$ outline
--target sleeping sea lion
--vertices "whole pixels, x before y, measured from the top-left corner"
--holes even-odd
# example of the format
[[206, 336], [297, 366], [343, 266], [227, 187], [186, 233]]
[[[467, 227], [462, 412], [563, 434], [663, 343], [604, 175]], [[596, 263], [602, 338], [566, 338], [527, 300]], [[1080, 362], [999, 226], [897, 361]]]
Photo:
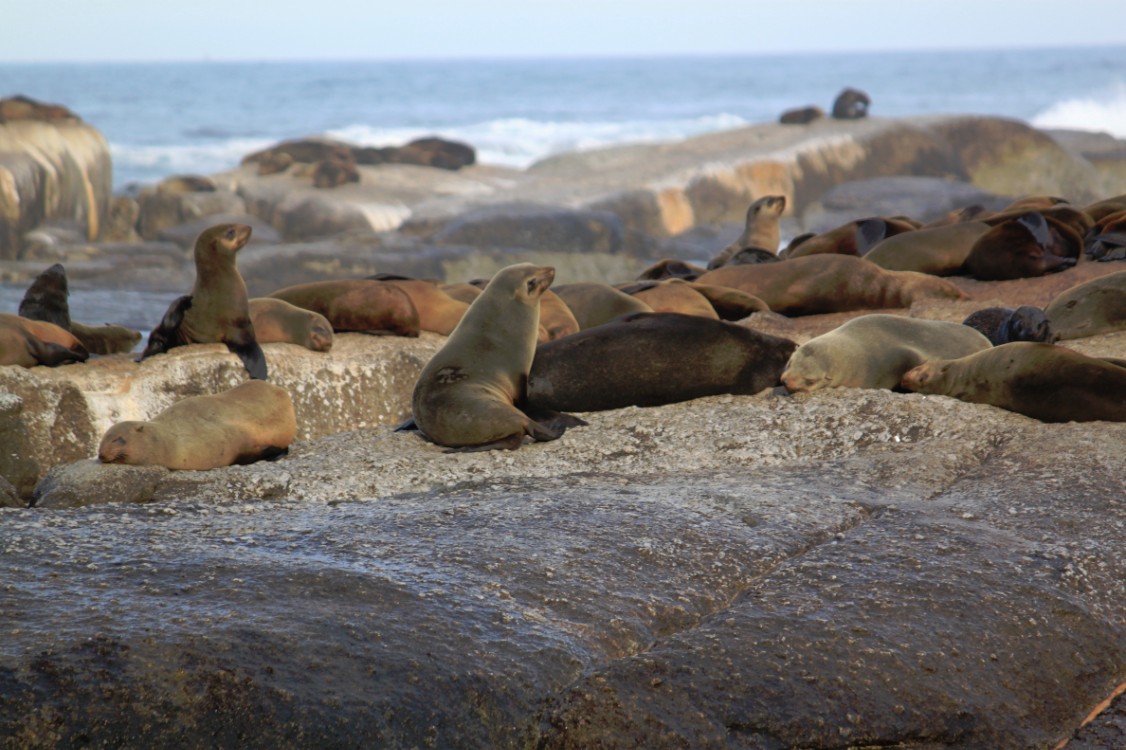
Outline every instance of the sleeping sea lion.
[[919, 393], [951, 396], [968, 402], [987, 404], [1019, 413], [1045, 422], [1090, 421], [1126, 421], [1126, 367], [1051, 344], [1015, 341], [962, 358], [934, 360], [923, 364], [907, 372], [900, 383], [905, 389]]
[[653, 406], [724, 393], [753, 394], [777, 385], [783, 368], [796, 345], [788, 339], [772, 336], [732, 323], [677, 313], [636, 313], [538, 347], [528, 378], [527, 399], [530, 408], [564, 411], [591, 411], [634, 406]]
[[1089, 259], [1100, 261], [1126, 260], [1126, 210], [1107, 215], [1097, 222], [1087, 234], [1084, 240], [1084, 252]]
[[264, 379], [268, 376], [266, 359], [257, 341], [250, 317], [246, 285], [236, 266], [235, 255], [251, 238], [251, 226], [241, 224], [220, 224], [204, 230], [197, 239], [194, 248], [196, 276], [191, 293], [174, 301], [159, 324], [151, 333], [146, 347], [138, 360], [187, 344], [223, 342], [241, 360], [252, 378]]
[[777, 256], [780, 240], [780, 218], [786, 207], [786, 198], [782, 195], [769, 195], [758, 199], [751, 203], [746, 213], [744, 230], [740, 237], [726, 247], [708, 263], [707, 269], [711, 270], [727, 264], [735, 254], [745, 249], [753, 249], [762, 251], [771, 256]]
[[597, 282], [579, 282], [559, 286], [554, 290], [571, 311], [582, 330], [602, 324], [622, 315], [637, 312], [652, 312], [652, 308], [644, 302], [609, 285]]
[[1053, 329], [1061, 339], [1074, 339], [1115, 331], [1126, 330], [1126, 270], [1095, 278], [1065, 290], [1050, 301], [1044, 311]]
[[325, 352], [331, 349], [333, 342], [333, 327], [326, 317], [314, 311], [302, 308], [278, 298], [262, 297], [249, 299], [249, 311], [259, 343], [292, 343], [316, 351]]
[[796, 349], [781, 375], [781, 382], [792, 392], [841, 387], [897, 389], [904, 373], [928, 360], [938, 358], [954, 359], [991, 347], [989, 341], [978, 331], [956, 323], [887, 314], [869, 314], [852, 319], [833, 330], [812, 339]]
[[1029, 212], [998, 224], [977, 239], [966, 258], [965, 267], [973, 277], [983, 281], [1007, 280], [1040, 276], [1074, 266], [1078, 260], [1079, 241], [1060, 242], [1040, 212]]
[[864, 256], [880, 243], [891, 237], [916, 230], [915, 223], [899, 218], [869, 217], [848, 222], [831, 230], [813, 236], [788, 249], [783, 257], [788, 260], [818, 254], [839, 254], [857, 256]]
[[442, 348], [430, 359], [418, 378], [412, 396], [413, 422], [425, 437], [438, 444], [456, 450], [518, 449], [526, 435], [539, 442], [560, 438], [566, 427], [586, 423], [562, 414], [548, 424], [541, 423], [517, 407], [524, 403], [528, 374], [536, 350], [540, 297], [554, 279], [554, 268], [524, 263], [506, 267], [493, 276], [481, 295], [471, 305]]
[[90, 355], [73, 334], [54, 324], [42, 321], [38, 321], [7, 313], [0, 313], [0, 365], [17, 365], [30, 368], [37, 365], [54, 366], [87, 360]]
[[997, 307], [987, 308], [974, 312], [961, 323], [980, 332], [995, 346], [1016, 341], [1028, 341], [1053, 343], [1058, 339], [1042, 309], [1031, 306], [1021, 306], [1017, 308]]
[[408, 294], [401, 289], [386, 282], [363, 279], [320, 280], [319, 281], [289, 286], [271, 293], [268, 297], [280, 299], [301, 308], [319, 313], [327, 319], [335, 332], [358, 332], [374, 335], [391, 335], [418, 337], [420, 330], [419, 314]]
[[645, 269], [638, 275], [637, 280], [659, 280], [667, 278], [679, 278], [687, 280], [694, 280], [707, 271], [707, 269], [682, 260], [665, 258]]
[[962, 222], [937, 227], [925, 228], [892, 236], [880, 242], [865, 255], [865, 259], [887, 270], [920, 272], [940, 276], [954, 275], [961, 272], [972, 247], [977, 240], [993, 228], [983, 222]]
[[434, 282], [418, 279], [388, 279], [383, 282], [399, 288], [408, 295], [418, 312], [420, 329], [445, 335], [449, 335], [459, 322], [469, 306], [466, 302], [454, 298], [447, 294]]
[[284, 454], [296, 436], [296, 418], [291, 398], [284, 388], [259, 380], [251, 380], [219, 394], [189, 397], [175, 403], [148, 421], [126, 421], [115, 424], [104, 434], [98, 449], [98, 458], [101, 462], [135, 465], [161, 465], [173, 470], [204, 470], [274, 458]]
[[619, 286], [620, 290], [641, 300], [653, 308], [653, 312], [675, 312], [698, 315], [714, 319], [731, 320], [740, 320], [754, 313], [769, 309], [765, 302], [754, 296], [729, 287], [703, 284], [671, 278], [659, 281], [638, 281]]

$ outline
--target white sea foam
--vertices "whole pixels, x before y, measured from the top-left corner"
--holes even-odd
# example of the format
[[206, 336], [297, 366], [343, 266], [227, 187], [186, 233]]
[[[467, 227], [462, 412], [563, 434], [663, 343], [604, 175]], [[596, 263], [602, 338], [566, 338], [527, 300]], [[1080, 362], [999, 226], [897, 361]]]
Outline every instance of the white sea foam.
[[1055, 104], [1033, 117], [1031, 122], [1035, 127], [1053, 129], [1071, 129], [1098, 132], [1105, 132], [1119, 138], [1126, 138], [1126, 82], [1119, 81], [1102, 92], [1080, 98], [1066, 99]]
[[122, 182], [155, 182], [168, 175], [181, 174], [210, 174], [234, 168], [248, 154], [272, 145], [273, 141], [262, 139], [238, 138], [201, 144], [153, 145], [136, 146], [124, 144], [110, 144], [115, 174], [126, 177]]

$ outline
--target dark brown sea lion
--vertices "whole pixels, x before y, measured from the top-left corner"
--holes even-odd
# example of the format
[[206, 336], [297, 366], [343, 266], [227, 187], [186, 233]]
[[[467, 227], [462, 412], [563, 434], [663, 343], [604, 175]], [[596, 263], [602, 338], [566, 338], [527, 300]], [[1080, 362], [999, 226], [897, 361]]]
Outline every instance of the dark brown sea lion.
[[796, 349], [781, 375], [782, 383], [792, 392], [844, 387], [889, 389], [898, 387], [904, 373], [923, 362], [938, 358], [958, 358], [990, 347], [989, 341], [977, 331], [956, 323], [887, 314], [870, 314], [855, 318], [824, 334], [815, 337]]
[[1126, 209], [1105, 216], [1095, 224], [1087, 234], [1084, 240], [1084, 251], [1086, 256], [1092, 260], [1103, 261], [1121, 260], [1126, 259]]
[[60, 264], [55, 264], [38, 275], [26, 292], [19, 306], [19, 313], [22, 317], [52, 323], [72, 333], [88, 353], [101, 355], [131, 352], [140, 340], [141, 333], [123, 326], [108, 324], [92, 326], [72, 320], [69, 311], [69, 289], [64, 267]]
[[0, 365], [18, 365], [24, 367], [33, 367], [37, 365], [55, 366], [88, 360], [89, 354], [74, 335], [57, 325], [7, 313], [0, 313]]
[[868, 116], [868, 110], [871, 103], [870, 97], [863, 91], [849, 87], [842, 90], [834, 100], [831, 112], [834, 119], [860, 119]]
[[927, 362], [907, 372], [901, 382], [902, 387], [913, 392], [951, 396], [969, 402], [987, 404], [1023, 414], [1045, 422], [1092, 421], [1126, 421], [1126, 368], [1055, 345], [1029, 342], [1015, 342], [992, 348], [963, 358]]
[[791, 109], [783, 112], [779, 118], [780, 124], [807, 124], [817, 119], [824, 117], [825, 113], [823, 109], [814, 105], [804, 107]]
[[573, 418], [545, 424], [535, 420], [517, 406], [524, 403], [527, 378], [536, 349], [540, 297], [554, 279], [554, 268], [524, 263], [503, 268], [490, 281], [481, 295], [474, 301], [445, 344], [425, 366], [416, 383], [412, 399], [413, 420], [416, 427], [433, 442], [457, 450], [519, 449], [526, 434], [536, 441], [551, 441], [563, 435], [564, 427], [583, 423]]
[[401, 289], [386, 282], [362, 279], [321, 280], [320, 281], [290, 286], [271, 293], [269, 297], [281, 299], [299, 307], [316, 312], [327, 318], [335, 332], [359, 332], [375, 335], [393, 335], [417, 337], [420, 331], [419, 314], [408, 294]]
[[771, 336], [731, 323], [676, 313], [637, 313], [538, 347], [528, 379], [527, 396], [529, 407], [562, 411], [591, 411], [634, 406], [653, 406], [724, 393], [751, 394], [778, 385], [780, 373], [796, 345], [790, 340]]
[[974, 312], [961, 323], [980, 332], [995, 346], [1016, 341], [1026, 341], [1054, 343], [1058, 338], [1043, 310], [1032, 306], [1021, 306], [1017, 308], [997, 307], [987, 308]]
[[1111, 214], [1126, 210], [1126, 194], [1124, 194], [1104, 199], [1090, 204], [1084, 207], [1083, 211], [1090, 217], [1093, 222], [1097, 222]]
[[820, 254], [776, 263], [748, 266], [730, 266], [710, 271], [699, 279], [698, 283], [732, 287], [762, 299], [772, 311], [788, 315], [801, 315], [867, 309], [906, 308], [916, 301], [929, 298], [964, 299], [965, 295], [949, 281], [932, 275], [906, 271], [888, 271], [864, 259], [848, 255]]
[[297, 306], [278, 298], [262, 297], [249, 299], [249, 308], [257, 339], [260, 344], [271, 343], [293, 343], [311, 350], [324, 352], [330, 350], [333, 344], [333, 329], [329, 320], [319, 313]]
[[250, 239], [251, 227], [243, 224], [221, 224], [209, 228], [200, 234], [194, 246], [196, 276], [192, 292], [174, 301], [159, 324], [151, 333], [140, 360], [182, 345], [221, 342], [242, 361], [252, 378], [264, 379], [268, 376], [266, 359], [256, 339], [250, 317], [246, 285], [236, 266], [235, 255]]
[[205, 470], [277, 457], [286, 453], [296, 434], [296, 418], [291, 398], [285, 389], [260, 380], [251, 380], [219, 394], [189, 397], [175, 403], [148, 421], [128, 421], [117, 423], [105, 433], [97, 450], [100, 462], [134, 465], [159, 465], [175, 470]]
[[818, 254], [837, 254], [857, 256], [863, 256], [886, 239], [903, 233], [915, 231], [916, 227], [913, 223], [897, 218], [871, 217], [848, 222], [831, 230], [813, 236], [788, 249], [783, 256], [787, 260]]
[[966, 260], [975, 242], [993, 228], [983, 222], [961, 222], [937, 227], [925, 228], [892, 236], [880, 242], [865, 255], [865, 259], [888, 270], [903, 271], [913, 271], [941, 276], [953, 275], [962, 271]]
[[637, 312], [652, 312], [651, 308], [642, 301], [607, 284], [595, 282], [579, 282], [559, 286], [555, 289], [556, 293], [570, 309], [582, 330], [602, 324], [622, 315]]
[[1079, 251], [1078, 239], [1063, 244], [1054, 236], [1045, 217], [1040, 212], [1030, 212], [998, 224], [977, 239], [966, 258], [965, 267], [971, 275], [980, 280], [989, 281], [1034, 277], [1071, 267], [1077, 262]]
[[768, 195], [751, 202], [746, 214], [744, 232], [709, 262], [707, 268], [711, 270], [727, 264], [736, 253], [749, 248], [763, 251], [772, 256], [777, 254], [780, 242], [780, 218], [786, 207], [786, 198], [782, 195]]
[[1044, 311], [1054, 330], [1061, 339], [1081, 338], [1103, 333], [1126, 330], [1126, 270], [1095, 278], [1072, 287], [1062, 292], [1049, 302]]

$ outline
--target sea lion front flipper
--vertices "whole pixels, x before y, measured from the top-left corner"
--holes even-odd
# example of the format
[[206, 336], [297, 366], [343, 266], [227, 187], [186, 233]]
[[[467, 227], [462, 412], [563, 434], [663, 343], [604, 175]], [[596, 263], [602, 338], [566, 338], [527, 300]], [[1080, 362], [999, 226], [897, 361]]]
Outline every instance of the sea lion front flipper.
[[876, 245], [887, 237], [887, 222], [882, 219], [872, 218], [859, 221], [857, 225], [856, 236], [856, 246], [858, 255], [863, 256]]
[[192, 295], [183, 295], [172, 302], [158, 326], [152, 330], [145, 348], [136, 361], [139, 362], [150, 356], [168, 351], [185, 343], [180, 333], [180, 329], [185, 313], [192, 305]]
[[51, 367], [77, 362], [84, 362], [88, 360], [89, 356], [88, 352], [80, 345], [75, 349], [69, 349], [59, 344], [48, 342], [30, 337], [27, 341], [27, 348], [32, 357], [40, 364]]
[[529, 423], [525, 429], [526, 433], [539, 443], [557, 439], [563, 435], [568, 427], [587, 426], [589, 423], [582, 419], [566, 413], [547, 409], [536, 409], [523, 412], [529, 417]]
[[264, 353], [254, 335], [253, 329], [248, 319], [246, 325], [237, 328], [235, 335], [227, 338], [224, 342], [232, 353], [239, 357], [252, 379], [267, 380], [267, 365]]
[[393, 432], [408, 431], [420, 431], [412, 415], [398, 425], [393, 430]]

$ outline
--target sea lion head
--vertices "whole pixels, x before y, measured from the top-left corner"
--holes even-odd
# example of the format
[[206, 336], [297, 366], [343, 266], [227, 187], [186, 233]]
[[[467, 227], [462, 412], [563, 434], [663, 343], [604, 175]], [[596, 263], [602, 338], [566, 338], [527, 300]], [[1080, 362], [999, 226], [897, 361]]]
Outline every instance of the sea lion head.
[[790, 357], [780, 377], [782, 383], [790, 393], [816, 390], [833, 386], [833, 368], [827, 358], [823, 356], [817, 342], [807, 342], [807, 344], [797, 348]]
[[1006, 341], [1026, 341], [1050, 343], [1054, 343], [1058, 337], [1052, 330], [1048, 318], [1040, 308], [1031, 306], [1021, 306], [1014, 310], [1007, 323]]
[[758, 199], [753, 202], [748, 209], [746, 216], [746, 222], [749, 226], [757, 217], [780, 217], [786, 208], [786, 197], [783, 195], [769, 195]]
[[115, 424], [106, 432], [101, 441], [98, 450], [98, 460], [103, 463], [115, 463], [135, 465], [144, 461], [143, 457], [146, 453], [151, 442], [146, 432], [147, 423], [136, 421], [126, 421]]
[[550, 286], [555, 276], [555, 268], [548, 266], [539, 266], [529, 263], [522, 263], [509, 266], [499, 271], [488, 284], [486, 289], [493, 287], [511, 295], [513, 299], [525, 305], [532, 306], [538, 304], [540, 298]]
[[202, 232], [196, 241], [195, 250], [197, 260], [203, 255], [210, 258], [219, 255], [231, 257], [249, 241], [252, 230], [248, 224], [221, 224], [210, 227]]
[[327, 319], [323, 315], [317, 314], [309, 315], [308, 346], [311, 350], [321, 352], [327, 352], [332, 348], [334, 339], [334, 333], [331, 325]]
[[909, 391], [923, 393], [938, 393], [937, 386], [944, 376], [949, 367], [948, 363], [938, 360], [923, 363], [908, 371], [901, 377], [900, 387]]

